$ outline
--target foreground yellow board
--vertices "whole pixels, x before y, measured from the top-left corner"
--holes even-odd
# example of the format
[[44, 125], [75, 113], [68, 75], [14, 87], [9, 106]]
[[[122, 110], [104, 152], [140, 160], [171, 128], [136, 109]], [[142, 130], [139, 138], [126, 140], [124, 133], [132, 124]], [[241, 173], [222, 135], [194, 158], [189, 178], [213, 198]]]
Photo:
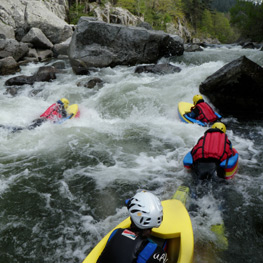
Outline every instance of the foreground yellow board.
[[[162, 201], [163, 209], [163, 221], [159, 228], [152, 228], [152, 236], [167, 240], [167, 251], [168, 255], [169, 263], [190, 263], [193, 261], [194, 247], [194, 242], [193, 231], [191, 221], [188, 212], [185, 207], [181, 201], [174, 199]], [[125, 228], [129, 227], [131, 223], [129, 216], [111, 231], [99, 242], [85, 259], [82, 263], [96, 263], [99, 256], [103, 250], [110, 235], [114, 229], [119, 228]]]

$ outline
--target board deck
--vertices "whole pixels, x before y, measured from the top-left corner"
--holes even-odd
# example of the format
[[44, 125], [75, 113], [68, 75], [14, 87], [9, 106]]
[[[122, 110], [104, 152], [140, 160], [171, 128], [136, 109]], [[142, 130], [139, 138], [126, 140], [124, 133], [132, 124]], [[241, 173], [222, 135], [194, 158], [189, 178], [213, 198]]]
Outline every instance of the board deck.
[[[187, 113], [191, 112], [191, 108], [194, 107], [194, 104], [186, 102], [179, 102], [178, 105], [178, 113], [181, 120], [182, 121], [186, 123], [194, 123], [204, 127], [208, 126], [210, 124], [202, 122], [198, 120], [192, 118], [187, 115]], [[215, 113], [218, 117], [220, 119], [223, 117], [216, 112]]]
[[78, 104], [73, 104], [71, 105], [66, 109], [67, 113], [67, 117], [63, 118], [62, 118], [55, 123], [60, 124], [61, 124], [68, 120], [68, 119], [77, 118], [78, 118], [80, 114], [78, 106]]
[[[182, 201], [174, 199], [162, 201], [163, 209], [163, 221], [159, 228], [152, 228], [152, 234], [153, 238], [159, 238], [167, 240], [167, 250], [169, 262], [174, 263], [191, 263], [193, 260], [194, 246], [194, 242], [193, 231], [190, 217], [187, 210], [184, 205]], [[130, 226], [131, 222], [129, 217], [128, 217], [107, 234], [93, 249], [88, 255], [82, 263], [95, 263], [103, 250], [110, 235], [114, 229], [119, 228], [126, 228]]]
[[[225, 171], [225, 179], [228, 179], [226, 180], [233, 178], [236, 172], [237, 172], [238, 164], [238, 159], [239, 155], [236, 149], [234, 147], [233, 150], [234, 155], [229, 158], [225, 160], [220, 163], [220, 167], [222, 167]], [[192, 155], [190, 150], [185, 156], [183, 160], [184, 167], [190, 170], [193, 164], [193, 160]]]

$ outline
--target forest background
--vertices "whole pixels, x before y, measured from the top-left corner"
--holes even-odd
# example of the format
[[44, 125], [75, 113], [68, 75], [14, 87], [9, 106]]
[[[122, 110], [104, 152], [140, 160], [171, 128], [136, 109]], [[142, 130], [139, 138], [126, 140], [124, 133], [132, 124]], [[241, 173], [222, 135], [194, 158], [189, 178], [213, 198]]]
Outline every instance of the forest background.
[[263, 0], [68, 0], [69, 6], [69, 23], [76, 24], [80, 16], [88, 15], [86, 9], [87, 3], [96, 2], [100, 5], [105, 5], [106, 2], [110, 2], [112, 6], [125, 8], [131, 12], [134, 16], [143, 17], [144, 21], [151, 25], [153, 29], [166, 31], [168, 23], [172, 23], [176, 25], [181, 20], [183, 25], [188, 28], [194, 38], [205, 39], [210, 38], [217, 39], [222, 43], [232, 43], [242, 41], [263, 42]]

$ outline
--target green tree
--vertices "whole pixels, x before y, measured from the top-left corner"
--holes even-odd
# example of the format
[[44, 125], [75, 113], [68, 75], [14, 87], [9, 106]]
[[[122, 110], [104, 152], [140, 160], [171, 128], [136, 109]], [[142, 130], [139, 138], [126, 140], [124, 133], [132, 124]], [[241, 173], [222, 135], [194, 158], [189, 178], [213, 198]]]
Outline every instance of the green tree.
[[208, 35], [212, 35], [212, 36], [214, 35], [214, 31], [213, 20], [212, 13], [208, 10], [206, 10], [208, 9], [204, 10], [202, 17], [201, 24], [200, 28], [202, 32]]
[[234, 6], [236, 2], [236, 0], [213, 0], [211, 5], [213, 9], [214, 9], [220, 12], [228, 12], [230, 8]]
[[136, 15], [140, 15], [138, 11], [138, 6], [136, 5], [138, 1], [134, 0], [118, 0], [117, 4], [121, 6], [121, 7], [126, 9], [130, 11], [132, 13]]
[[253, 2], [250, 2], [238, 0], [237, 1], [236, 5], [232, 8], [230, 9], [231, 19], [231, 23], [239, 28], [243, 37], [247, 38], [251, 38], [252, 41], [262, 41], [263, 39], [263, 4], [257, 4]]
[[203, 13], [206, 9], [209, 10], [211, 9], [211, 0], [183, 0], [183, 10], [185, 15], [187, 19], [193, 26], [193, 27], [197, 32], [197, 29], [201, 23], [203, 17]]
[[216, 12], [216, 14], [214, 16], [214, 27], [215, 37], [218, 38], [219, 41], [223, 43], [230, 43], [234, 41], [235, 39], [235, 35], [233, 30], [230, 25], [229, 19], [222, 13], [218, 12]]
[[79, 3], [79, 1], [76, 1], [76, 3], [72, 4], [69, 9], [69, 23], [76, 24], [77, 24], [78, 21], [81, 16], [83, 16], [87, 15], [85, 11], [85, 4], [83, 3]]

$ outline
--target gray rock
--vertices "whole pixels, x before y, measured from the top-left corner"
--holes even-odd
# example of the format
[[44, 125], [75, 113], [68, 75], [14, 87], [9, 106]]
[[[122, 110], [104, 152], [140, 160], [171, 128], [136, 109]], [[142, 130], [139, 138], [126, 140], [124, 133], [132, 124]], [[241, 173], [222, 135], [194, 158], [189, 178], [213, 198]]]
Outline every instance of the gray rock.
[[254, 49], [259, 48], [252, 42], [249, 42], [245, 43], [242, 47], [242, 49]]
[[95, 77], [96, 78], [88, 79], [83, 79], [77, 83], [77, 85], [78, 87], [83, 86], [89, 88], [87, 89], [92, 89], [96, 87], [99, 88], [103, 87], [104, 81], [99, 78]]
[[18, 62], [18, 63], [21, 67], [21, 65], [25, 65], [32, 62], [36, 63], [39, 62], [38, 58], [36, 57], [26, 57], [28, 56], [22, 58], [24, 59]]
[[99, 78], [94, 78], [90, 80], [89, 80], [87, 84], [83, 85], [86, 87], [90, 89], [92, 89], [97, 86], [100, 88], [102, 87], [104, 82]]
[[5, 86], [17, 86], [28, 85], [32, 85], [35, 81], [35, 80], [34, 76], [33, 76], [19, 75], [21, 76], [13, 77], [9, 79], [5, 82]]
[[263, 108], [262, 110], [263, 87], [263, 68], [244, 56], [243, 56], [238, 59], [231, 62], [226, 65], [207, 78], [199, 87], [200, 92], [208, 97], [215, 107], [218, 108], [223, 115], [230, 115], [242, 118], [248, 118], [252, 119], [258, 117], [262, 118]]
[[56, 74], [57, 70], [53, 67], [51, 66], [47, 66], [45, 67], [40, 67], [36, 73], [34, 75], [30, 76], [22, 75], [10, 78], [5, 83], [6, 86], [17, 86], [28, 85], [32, 85], [36, 82], [48, 82], [54, 80], [52, 79], [56, 79]]
[[114, 24], [107, 24], [107, 23], [86, 17], [81, 17], [75, 30], [70, 44], [69, 53], [70, 62], [74, 72], [77, 74], [83, 74], [88, 73], [89, 69], [93, 67], [113, 67], [117, 65], [131, 65], [156, 63], [162, 56], [174, 56], [183, 54], [183, 41], [178, 37], [177, 39], [161, 31], [153, 31], [142, 28], [134, 27], [130, 27]]
[[24, 27], [19, 27], [15, 29], [15, 39], [20, 42], [21, 42], [21, 41], [26, 34], [28, 33], [28, 28], [27, 30], [26, 26], [22, 26]]
[[44, 67], [40, 67], [36, 73], [34, 75], [35, 81], [38, 82], [48, 82], [54, 79], [56, 79], [56, 75], [57, 69], [52, 66], [42, 66]]
[[192, 52], [203, 51], [203, 50], [199, 44], [187, 44], [185, 45], [184, 46], [185, 52]]
[[[6, 30], [10, 29], [10, 34], [14, 35], [13, 32], [15, 29], [15, 36], [19, 42], [31, 28], [34, 27], [41, 29], [46, 36], [53, 44], [62, 42], [69, 38], [72, 34], [72, 27], [68, 25], [65, 21], [67, 14], [67, 10], [68, 6], [66, 0], [39, 1], [35, 0], [0, 0], [0, 20], [5, 26], [4, 30], [0, 23], [0, 33], [4, 33], [8, 38], [14, 38], [6, 34]], [[1, 28], [4, 32], [1, 32]]]
[[27, 56], [27, 57], [36, 58], [38, 61], [38, 54], [36, 50], [36, 49], [29, 48], [29, 50]]
[[49, 40], [39, 28], [31, 28], [29, 32], [23, 37], [21, 41], [26, 43], [30, 43], [33, 44], [34, 47], [40, 49], [45, 49], [52, 48], [53, 46], [53, 45]]
[[14, 29], [10, 26], [5, 24], [0, 21], [0, 34], [2, 34], [6, 36], [6, 38], [13, 39], [15, 39], [15, 34]]
[[46, 49], [48, 50], [38, 50], [38, 57], [39, 61], [46, 61], [46, 60], [51, 58], [53, 57], [53, 53], [52, 50]]
[[152, 26], [148, 23], [146, 22], [139, 22], [137, 25], [137, 27], [141, 27], [146, 29], [149, 30], [153, 30]]
[[11, 57], [5, 57], [7, 58], [0, 59], [0, 75], [8, 75], [13, 74], [17, 72], [21, 71], [20, 67], [13, 57], [9, 56]]
[[65, 41], [61, 43], [57, 44], [54, 45], [52, 51], [53, 49], [54, 56], [57, 57], [60, 55], [66, 55], [66, 56], [68, 55], [69, 47], [71, 41], [71, 37]]
[[64, 61], [60, 60], [62, 61], [57, 61], [51, 64], [51, 66], [58, 70], [61, 70], [66, 68], [66, 64], [65, 61]]
[[47, 8], [44, 2], [40, 1], [31, 1], [27, 5], [25, 12], [26, 21], [29, 28], [35, 27], [41, 29], [47, 38], [54, 44], [62, 42], [68, 39], [72, 35], [73, 31], [71, 26], [67, 24], [64, 20], [61, 19]]
[[18, 61], [26, 55], [29, 49], [27, 45], [27, 44], [19, 42], [13, 39], [0, 39], [0, 58], [11, 56], [17, 61]]
[[179, 72], [182, 70], [178, 67], [174, 66], [170, 64], [158, 64], [156, 65], [151, 65], [141, 66], [137, 66], [135, 70], [135, 73], [141, 73], [145, 72], [146, 73], [163, 74], [169, 74], [177, 72]]

